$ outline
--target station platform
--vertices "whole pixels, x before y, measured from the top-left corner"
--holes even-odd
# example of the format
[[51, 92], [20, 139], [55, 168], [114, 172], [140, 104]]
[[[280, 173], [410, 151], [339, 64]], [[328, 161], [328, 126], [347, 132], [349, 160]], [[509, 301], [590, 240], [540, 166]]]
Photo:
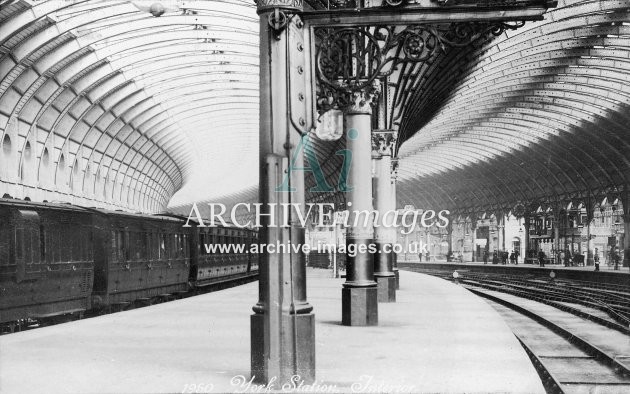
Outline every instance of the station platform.
[[[256, 282], [234, 288], [148, 307], [7, 335], [0, 337], [0, 393], [151, 393], [266, 392], [266, 388], [248, 384], [250, 371], [249, 321], [252, 305], [256, 302], [258, 284]], [[308, 269], [308, 297], [316, 316], [316, 340], [317, 380], [312, 387], [302, 387], [301, 392], [473, 393], [477, 392], [544, 393], [540, 379], [526, 354], [506, 324], [490, 305], [456, 284], [423, 274], [401, 271], [401, 288], [397, 293], [398, 303], [379, 304], [379, 327], [347, 327], [341, 325], [341, 286], [344, 280], [330, 278], [331, 270]]]
[[630, 271], [628, 267], [620, 267], [619, 271], [600, 264], [600, 271], [594, 271], [594, 266], [567, 267], [560, 264], [547, 264], [543, 267], [531, 264], [485, 264], [482, 262], [466, 262], [462, 263], [452, 262], [437, 261], [435, 262], [398, 262], [399, 269], [446, 270], [467, 270], [475, 272], [504, 274], [511, 275], [525, 275], [548, 276], [553, 270], [556, 279], [564, 279], [621, 285], [630, 287]]

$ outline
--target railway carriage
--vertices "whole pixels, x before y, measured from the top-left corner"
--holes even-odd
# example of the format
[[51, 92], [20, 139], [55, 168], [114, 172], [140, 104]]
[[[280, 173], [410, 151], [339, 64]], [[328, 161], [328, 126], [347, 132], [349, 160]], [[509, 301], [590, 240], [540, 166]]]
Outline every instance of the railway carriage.
[[69, 314], [79, 314], [91, 308], [90, 299], [93, 284], [94, 252], [93, 246], [94, 240], [92, 214], [81, 208], [69, 205], [25, 202], [16, 200], [0, 199], [0, 323], [8, 325], [11, 331], [27, 319], [48, 319]]
[[123, 308], [134, 302], [143, 302], [149, 304], [168, 297], [186, 292], [188, 288], [189, 269], [191, 262], [191, 235], [188, 229], [182, 227], [184, 220], [162, 216], [155, 216], [96, 210], [95, 221], [99, 239], [95, 263], [95, 276], [92, 302], [96, 308]]
[[[257, 242], [257, 232], [246, 229], [214, 227], [195, 227], [195, 243], [194, 248], [196, 252], [193, 256], [193, 266], [191, 270], [191, 282], [197, 287], [204, 287], [222, 281], [226, 281], [258, 271], [257, 256], [249, 253], [251, 244]], [[229, 251], [225, 249], [221, 251], [219, 247], [226, 248], [229, 244], [234, 246]], [[218, 246], [213, 252], [208, 247], [212, 245]]]
[[[69, 204], [40, 203], [0, 198], [0, 331], [13, 331], [35, 320], [41, 322], [82, 315], [85, 311], [102, 312], [124, 309], [134, 304], [149, 304], [223, 282], [235, 283], [240, 280], [253, 277], [258, 272], [258, 256], [248, 253], [252, 243], [257, 242], [257, 232], [249, 229], [184, 227], [186, 218], [170, 215], [147, 215], [80, 207]], [[205, 243], [243, 248], [211, 252], [206, 250]]]

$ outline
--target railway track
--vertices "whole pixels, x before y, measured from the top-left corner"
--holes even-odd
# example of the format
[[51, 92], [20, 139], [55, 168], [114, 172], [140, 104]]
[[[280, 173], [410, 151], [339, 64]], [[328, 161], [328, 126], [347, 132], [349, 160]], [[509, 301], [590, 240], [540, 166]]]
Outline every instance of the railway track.
[[601, 284], [593, 285], [587, 282], [556, 281], [551, 278], [529, 277], [525, 278], [502, 275], [470, 273], [460, 270], [454, 279], [453, 272], [427, 270], [422, 272], [456, 282], [487, 301], [505, 320], [525, 350], [539, 374], [547, 393], [630, 393], [630, 330], [628, 324], [627, 308], [630, 297], [628, 290], [610, 287]]
[[252, 273], [242, 276], [218, 281], [202, 287], [193, 288], [186, 292], [178, 294], [164, 294], [148, 299], [138, 299], [131, 303], [127, 303], [124, 305], [119, 304], [106, 308], [95, 310], [82, 311], [74, 313], [55, 316], [44, 319], [35, 319], [31, 318], [5, 324], [0, 327], [0, 335], [6, 335], [18, 332], [40, 328], [103, 315], [122, 312], [143, 307], [148, 307], [155, 304], [173, 301], [180, 299], [212, 292], [236, 286], [254, 281], [258, 279], [258, 273]]

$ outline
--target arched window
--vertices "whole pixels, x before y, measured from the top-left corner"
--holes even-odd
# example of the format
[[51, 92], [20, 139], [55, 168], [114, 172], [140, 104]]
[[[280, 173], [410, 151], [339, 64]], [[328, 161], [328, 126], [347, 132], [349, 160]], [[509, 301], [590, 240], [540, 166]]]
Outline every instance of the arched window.
[[23, 156], [22, 165], [20, 173], [21, 178], [23, 182], [30, 183], [33, 181], [32, 154], [32, 150], [31, 145], [29, 141], [27, 141], [24, 149]]
[[62, 153], [59, 158], [57, 174], [56, 179], [56, 187], [66, 187], [67, 185], [67, 181], [68, 181], [66, 173], [66, 166], [64, 154]]
[[38, 178], [39, 184], [48, 187], [52, 186], [52, 181], [53, 177], [51, 175], [50, 160], [50, 156], [47, 148], [44, 148], [41, 156], [39, 165]]
[[32, 156], [32, 151], [30, 142], [27, 141], [24, 152], [24, 159], [26, 160], [30, 160]]
[[49, 164], [49, 159], [50, 161], [48, 150], [47, 148], [44, 148], [41, 161], [44, 168], [48, 168]]
[[81, 172], [79, 166], [79, 160], [77, 159], [76, 158], [72, 167], [71, 184], [71, 191], [72, 189], [75, 193], [79, 192], [82, 192], [81, 187], [82, 183], [82, 179]]
[[3, 151], [4, 155], [10, 155], [12, 147], [11, 139], [8, 134], [5, 134], [4, 138], [3, 139]]

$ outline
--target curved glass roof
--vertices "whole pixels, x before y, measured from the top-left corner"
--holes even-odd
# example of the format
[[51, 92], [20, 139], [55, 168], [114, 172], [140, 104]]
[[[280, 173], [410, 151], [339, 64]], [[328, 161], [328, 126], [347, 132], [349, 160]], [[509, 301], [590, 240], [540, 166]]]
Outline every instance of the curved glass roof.
[[[195, 201], [229, 201], [239, 198], [254, 199], [258, 175], [258, 20], [252, 0], [162, 1], [166, 12], [155, 18], [148, 11], [154, 1], [0, 0], [0, 187], [17, 198], [70, 200], [81, 204], [154, 211]], [[480, 40], [467, 47], [448, 51], [425, 63], [399, 67], [388, 79], [392, 108], [386, 127], [399, 130], [399, 205], [412, 204], [420, 208], [456, 209], [462, 212], [508, 208], [518, 201], [578, 199], [618, 191], [629, 185], [630, 63], [630, 11], [625, 0], [560, 0], [557, 8], [549, 10], [543, 21], [533, 22], [488, 41]], [[319, 142], [308, 153], [318, 155], [327, 175], [335, 180], [342, 163], [334, 153], [344, 142]], [[343, 201], [343, 195], [308, 193], [309, 201]]]
[[400, 126], [401, 134], [399, 180], [400, 203], [477, 210], [511, 206], [517, 201], [568, 200], [620, 190], [628, 184], [630, 168], [626, 152], [630, 143], [628, 128], [630, 121], [630, 15], [628, 4], [620, 1], [595, 1], [561, 0], [556, 8], [548, 11], [543, 21], [526, 23], [523, 28], [507, 32], [493, 41], [443, 55], [440, 63], [449, 65], [452, 72], [448, 76], [437, 69], [418, 73], [426, 82], [408, 97]]
[[[258, 19], [253, 2], [243, 0], [207, 1], [162, 1], [165, 13], [155, 18], [149, 11], [154, 1], [20, 1], [0, 1], [0, 79], [0, 129], [12, 142], [12, 151], [3, 160], [18, 162], [3, 173], [3, 180], [24, 184], [26, 189], [12, 191], [19, 197], [32, 197], [41, 192], [41, 176], [29, 177], [28, 172], [40, 173], [44, 155], [49, 162], [46, 169], [52, 179], [45, 189], [44, 198], [72, 199], [78, 202], [150, 211], [163, 209], [169, 201], [175, 204], [226, 193], [255, 184], [257, 180], [258, 46]], [[34, 148], [36, 161], [22, 162], [27, 142]]]

